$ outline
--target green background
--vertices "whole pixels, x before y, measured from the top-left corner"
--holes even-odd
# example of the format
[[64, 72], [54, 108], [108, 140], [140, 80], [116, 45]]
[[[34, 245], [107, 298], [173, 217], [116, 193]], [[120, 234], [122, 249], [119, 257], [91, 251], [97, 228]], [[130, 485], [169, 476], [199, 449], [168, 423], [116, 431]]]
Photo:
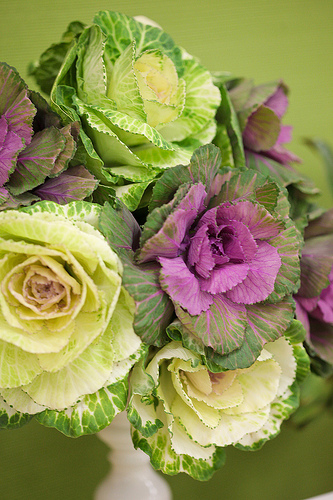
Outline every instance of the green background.
[[[333, 145], [333, 70], [332, 65], [333, 33], [333, 2], [325, 0], [230, 0], [171, 0], [167, 1], [151, 0], [129, 1], [43, 0], [0, 0], [0, 59], [17, 68], [30, 87], [35, 88], [33, 81], [27, 78], [27, 65], [52, 43], [57, 42], [69, 23], [75, 19], [89, 23], [96, 11], [106, 9], [115, 10], [131, 15], [144, 15], [155, 20], [181, 45], [190, 53], [198, 57], [208, 69], [228, 71], [235, 75], [251, 78], [258, 84], [282, 78], [290, 89], [290, 107], [283, 123], [294, 126], [293, 139], [290, 149], [304, 159], [301, 169], [315, 181], [322, 191], [319, 201], [327, 208], [333, 206], [333, 198], [327, 187], [327, 178], [319, 157], [304, 145], [304, 137], [319, 137]], [[227, 464], [207, 483], [199, 483], [184, 475], [168, 478], [174, 494], [174, 500], [195, 500], [213, 497], [223, 500], [263, 499], [284, 500], [300, 500], [333, 490], [333, 418], [325, 413], [303, 430], [297, 430], [289, 423], [283, 424], [282, 433], [257, 453], [243, 452], [230, 448], [227, 452]], [[108, 471], [107, 447], [94, 436], [72, 440], [51, 429], [47, 429], [33, 422], [19, 430], [0, 433], [0, 498], [4, 500], [91, 500], [96, 487]]]

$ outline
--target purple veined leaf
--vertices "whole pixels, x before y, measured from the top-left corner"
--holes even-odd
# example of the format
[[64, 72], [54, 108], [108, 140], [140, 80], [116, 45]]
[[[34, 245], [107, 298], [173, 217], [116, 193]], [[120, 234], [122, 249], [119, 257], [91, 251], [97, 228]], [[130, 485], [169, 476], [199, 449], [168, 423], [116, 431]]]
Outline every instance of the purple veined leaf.
[[201, 340], [206, 347], [211, 348], [219, 354], [225, 355], [239, 348], [243, 344], [247, 321], [246, 310], [244, 304], [236, 304], [221, 295], [214, 295], [212, 304], [209, 309], [198, 315], [191, 315], [176, 303], [175, 308], [177, 316], [181, 322], [193, 335]]
[[276, 249], [268, 243], [264, 241], [258, 241], [258, 250], [256, 255], [249, 264], [250, 268], [245, 279], [231, 290], [226, 292], [226, 296], [233, 301], [237, 303], [248, 304], [252, 304], [260, 302], [266, 299], [274, 290], [276, 277], [281, 265], [281, 259]]
[[10, 174], [15, 170], [18, 155], [21, 150], [24, 149], [24, 139], [16, 134], [16, 133], [9, 129], [6, 117], [1, 115], [0, 120], [0, 185], [2, 186], [8, 181]]
[[76, 147], [75, 137], [77, 137], [79, 133], [79, 125], [77, 122], [73, 122], [60, 129], [61, 133], [65, 139], [65, 146], [56, 159], [54, 166], [52, 170], [49, 175], [51, 177], [57, 176], [61, 172], [67, 169], [68, 165], [70, 161], [73, 157], [76, 151]]
[[221, 154], [219, 149], [211, 144], [196, 149], [191, 158], [190, 163], [188, 167], [190, 178], [193, 183], [201, 182], [208, 188], [211, 184], [215, 176], [218, 172], [221, 164]]
[[0, 188], [0, 208], [1, 206], [7, 199], [9, 195], [8, 191], [5, 188], [1, 187]]
[[158, 260], [162, 267], [160, 274], [160, 283], [162, 288], [170, 297], [174, 304], [179, 304], [182, 308], [187, 310], [190, 315], [195, 316], [208, 309], [213, 302], [213, 296], [210, 294], [200, 289], [200, 283], [194, 274], [190, 271], [181, 257], [177, 257], [172, 259], [161, 257]]
[[[22, 194], [17, 196], [13, 196], [10, 192], [7, 192], [7, 197], [2, 203], [0, 199], [0, 210], [15, 209], [16, 209], [23, 206], [28, 206], [35, 202], [40, 201], [39, 197], [29, 192], [22, 193]], [[4, 188], [0, 188], [1, 190]]]
[[[182, 244], [199, 213], [204, 209], [204, 201], [206, 197], [206, 193], [205, 188], [202, 183], [191, 186], [187, 193], [174, 210], [170, 214], [159, 231], [145, 242], [142, 247], [138, 256], [139, 262], [146, 262], [154, 260], [158, 257], [174, 258], [178, 256], [182, 248]], [[153, 219], [155, 213], [151, 212], [150, 219]]]
[[34, 117], [36, 113], [36, 108], [30, 100], [28, 96], [28, 90], [26, 85], [19, 75], [16, 70], [5, 63], [0, 63], [0, 116], [4, 115], [7, 121], [10, 130], [14, 132], [20, 137], [24, 139], [26, 146], [30, 143], [33, 132], [32, 126]]
[[255, 335], [262, 348], [265, 343], [273, 341], [280, 337], [288, 327], [294, 316], [294, 310], [293, 301], [290, 299], [285, 299], [276, 304], [263, 303], [246, 306], [247, 312], [248, 324], [252, 330], [251, 335]]
[[[211, 199], [209, 207], [216, 207], [220, 205], [224, 202], [244, 201], [246, 199], [249, 201], [258, 202], [263, 205], [272, 214], [277, 207], [278, 200], [281, 196], [281, 191], [276, 184], [267, 180], [267, 176], [263, 176], [261, 173], [249, 168], [245, 169], [234, 169], [224, 168], [214, 181], [216, 185], [214, 188], [216, 196]], [[279, 206], [278, 214], [281, 215]]]
[[200, 280], [200, 287], [202, 291], [206, 291], [212, 294], [223, 293], [233, 289], [234, 287], [243, 282], [246, 278], [249, 272], [250, 267], [248, 263], [230, 263], [232, 264], [227, 264], [218, 269], [214, 269], [211, 273], [209, 278], [205, 280]]
[[[207, 279], [210, 275], [213, 268], [215, 267], [216, 263], [214, 256], [212, 253], [211, 246], [208, 235], [208, 226], [203, 226], [201, 227], [197, 227], [194, 235], [190, 239], [187, 256], [187, 261], [188, 265], [195, 268], [196, 273], [200, 276]], [[225, 260], [227, 262], [230, 260], [226, 257]]]
[[244, 224], [252, 234], [253, 238], [258, 239], [263, 239], [272, 238], [278, 235], [284, 228], [283, 222], [278, 220], [271, 215], [264, 207], [249, 201], [240, 201], [240, 202], [233, 204], [227, 202], [218, 207], [216, 219], [219, 225], [233, 220], [238, 221]]
[[167, 294], [161, 289], [159, 281], [159, 272], [160, 266], [156, 263], [145, 264], [138, 266], [128, 260], [123, 261], [124, 267], [123, 284], [136, 303], [136, 310], [134, 320], [134, 327], [135, 331], [145, 343], [152, 345], [161, 346], [167, 342], [166, 327], [170, 324], [174, 311], [173, 305]]
[[13, 195], [17, 195], [34, 188], [42, 184], [44, 180], [48, 177], [53, 168], [58, 155], [63, 151], [66, 141], [60, 131], [53, 127], [51, 127], [35, 134], [29, 146], [26, 147], [24, 151], [19, 154], [17, 166], [10, 178], [8, 186]]
[[322, 255], [315, 253], [308, 254], [305, 247], [303, 251], [300, 263], [301, 269], [301, 285], [297, 293], [300, 297], [309, 298], [319, 296], [321, 291], [328, 285], [328, 279], [333, 263], [333, 251], [331, 255]]
[[227, 209], [224, 213], [223, 206], [214, 208], [207, 211], [199, 220], [196, 231], [200, 233], [201, 229], [207, 227], [211, 237], [214, 237], [214, 241], [215, 245], [218, 245], [218, 240], [223, 239], [226, 253], [229, 257], [244, 261], [249, 261], [256, 255], [257, 249], [257, 244], [249, 228], [242, 222], [236, 219], [228, 218], [230, 204], [226, 204]]
[[58, 177], [46, 180], [43, 184], [33, 191], [40, 199], [53, 201], [61, 205], [77, 200], [83, 200], [93, 192], [96, 187], [98, 182], [91, 173], [90, 174], [84, 166], [76, 166], [70, 168], [64, 172], [61, 173]]
[[190, 183], [186, 183], [179, 186], [173, 198], [170, 202], [159, 207], [156, 207], [152, 212], [148, 213], [146, 220], [144, 224], [142, 234], [140, 240], [140, 246], [143, 247], [145, 243], [159, 231], [169, 216], [174, 210], [180, 202], [186, 195], [191, 187]]

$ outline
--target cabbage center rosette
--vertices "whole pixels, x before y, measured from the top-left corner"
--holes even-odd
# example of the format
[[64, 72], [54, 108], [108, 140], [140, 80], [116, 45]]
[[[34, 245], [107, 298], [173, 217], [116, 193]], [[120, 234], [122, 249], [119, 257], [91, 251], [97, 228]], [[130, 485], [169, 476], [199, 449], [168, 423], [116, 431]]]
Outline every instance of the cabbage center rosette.
[[169, 474], [185, 472], [200, 480], [209, 479], [213, 472], [222, 465], [225, 459], [223, 447], [233, 445], [242, 449], [256, 449], [279, 432], [281, 424], [297, 406], [298, 390], [298, 383], [308, 371], [308, 360], [305, 351], [301, 346], [283, 336], [275, 341], [267, 343], [257, 359], [249, 368], [224, 371], [220, 373], [212, 373], [202, 362], [202, 358], [188, 349], [183, 348], [180, 342], [171, 342], [155, 354], [145, 369], [139, 365], [135, 367], [131, 377], [132, 394], [128, 409], [128, 416], [133, 426], [132, 435], [134, 445], [149, 454], [153, 466]]
[[293, 317], [293, 304], [290, 295], [299, 285], [299, 251], [301, 237], [288, 215], [288, 203], [284, 191], [272, 181], [251, 170], [239, 169], [224, 169], [218, 174], [219, 158], [216, 147], [208, 146], [198, 150], [188, 167], [178, 167], [163, 175], [154, 189], [150, 212], [143, 230], [137, 257], [139, 263], [144, 264], [154, 261], [160, 264], [159, 284], [172, 301], [178, 320], [166, 330], [174, 340], [182, 340], [185, 346], [195, 350], [225, 368], [249, 366], [256, 358], [265, 343], [279, 337], [288, 326]]
[[141, 341], [133, 331], [134, 302], [122, 285], [122, 264], [101, 233], [96, 229], [101, 207], [83, 202], [75, 202], [62, 207], [52, 202], [43, 202], [26, 209], [1, 212], [0, 217], [0, 257], [1, 261], [0, 318], [0, 345], [1, 355], [0, 378], [0, 413], [5, 427], [17, 426], [35, 414], [40, 423], [57, 428], [68, 435], [78, 435], [97, 431], [109, 424], [114, 416], [126, 407], [127, 375], [132, 365], [141, 355]]
[[[60, 113], [64, 121], [81, 119], [84, 128], [80, 135], [87, 159], [86, 163], [103, 184], [114, 188], [117, 194], [131, 210], [136, 209], [146, 189], [164, 169], [180, 164], [187, 164], [195, 148], [210, 142], [216, 133], [215, 114], [221, 99], [218, 88], [213, 84], [211, 74], [196, 59], [174, 43], [171, 37], [159, 27], [144, 23], [120, 13], [108, 11], [96, 13], [92, 25], [83, 29], [81, 34], [76, 36], [55, 80], [50, 96], [53, 107]], [[49, 49], [41, 60], [39, 72], [48, 78], [58, 60], [63, 58], [63, 45], [59, 44]], [[43, 86], [43, 77], [37, 81]]]

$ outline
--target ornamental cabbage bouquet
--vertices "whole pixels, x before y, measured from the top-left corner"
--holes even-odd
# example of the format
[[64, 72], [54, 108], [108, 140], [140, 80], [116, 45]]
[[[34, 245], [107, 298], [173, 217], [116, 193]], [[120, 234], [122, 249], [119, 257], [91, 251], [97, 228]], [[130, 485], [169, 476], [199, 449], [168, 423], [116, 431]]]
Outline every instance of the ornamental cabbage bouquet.
[[50, 202], [43, 202], [21, 210], [0, 212], [0, 256], [1, 260], [0, 331], [1, 366], [0, 375], [0, 411], [2, 427], [13, 428], [21, 425], [33, 415], [44, 425], [56, 427], [67, 435], [74, 436], [97, 431], [110, 423], [114, 416], [125, 408], [127, 395], [127, 374], [133, 364], [141, 355], [142, 343], [133, 329], [134, 302], [122, 285], [122, 265], [120, 259], [110, 248], [102, 234], [96, 228], [101, 207], [83, 202], [76, 202], [63, 206]]
[[62, 117], [64, 122], [81, 120], [83, 128], [80, 135], [87, 157], [86, 163], [104, 186], [113, 187], [116, 193], [132, 211], [137, 208], [146, 189], [162, 171], [178, 164], [187, 164], [195, 148], [212, 141], [216, 131], [215, 113], [220, 102], [220, 93], [212, 81], [211, 75], [196, 59], [174, 43], [171, 37], [159, 27], [146, 24], [120, 13], [103, 11], [96, 14], [92, 25], [72, 32], [73, 43], [64, 57], [64, 42], [49, 49], [41, 58], [40, 64], [32, 70], [41, 86], [54, 72], [55, 54], [64, 60], [59, 72], [56, 77], [50, 95], [52, 106]]
[[251, 81], [221, 72], [212, 74], [153, 22], [109, 11], [98, 12], [90, 26], [77, 22], [70, 24], [60, 43], [50, 46], [31, 70], [50, 102], [29, 90], [14, 68], [0, 63], [0, 241], [1, 276], [0, 299], [0, 428], [18, 428], [32, 418], [71, 437], [97, 432], [109, 425], [117, 414], [127, 410], [134, 445], [149, 454], [153, 466], [171, 475], [182, 471], [200, 480], [208, 479], [224, 462], [227, 446], [254, 451], [280, 431], [281, 424], [299, 405], [300, 385], [310, 368], [325, 377], [332, 368], [333, 283], [332, 212], [319, 208], [308, 197], [318, 189], [291, 165], [299, 159], [285, 148], [292, 129], [282, 123], [288, 104], [288, 89], [282, 81], [256, 86]]

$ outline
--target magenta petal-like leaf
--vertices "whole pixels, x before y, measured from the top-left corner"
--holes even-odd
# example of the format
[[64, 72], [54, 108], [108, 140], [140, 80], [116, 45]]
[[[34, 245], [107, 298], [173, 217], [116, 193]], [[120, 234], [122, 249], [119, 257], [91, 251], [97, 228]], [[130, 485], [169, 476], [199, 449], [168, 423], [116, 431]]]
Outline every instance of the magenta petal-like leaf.
[[229, 263], [224, 265], [219, 269], [214, 269], [211, 273], [210, 277], [205, 280], [200, 278], [200, 286], [201, 290], [214, 294], [222, 293], [228, 291], [232, 289], [237, 285], [243, 282], [247, 275], [249, 271], [249, 265], [246, 263]]
[[279, 86], [272, 96], [269, 97], [265, 102], [265, 106], [273, 110], [277, 116], [281, 119], [283, 119], [282, 118], [286, 112], [288, 107], [288, 99], [282, 86]]
[[38, 195], [41, 199], [53, 201], [59, 204], [66, 204], [75, 200], [82, 200], [91, 194], [96, 187], [97, 183], [96, 179], [82, 166], [78, 166], [70, 168], [55, 178], [46, 180], [41, 186], [34, 190], [34, 194]]
[[190, 271], [181, 257], [170, 259], [160, 257], [158, 260], [162, 267], [160, 274], [160, 283], [162, 288], [170, 297], [173, 302], [178, 304], [189, 312], [190, 315], [197, 315], [209, 308], [213, 301], [213, 297], [207, 292], [201, 291], [199, 282], [192, 272]]
[[222, 355], [228, 354], [241, 346], [243, 342], [247, 325], [247, 319], [245, 306], [241, 304], [236, 304], [221, 295], [216, 295], [210, 308], [198, 315], [194, 316], [190, 314], [182, 308], [177, 305], [175, 307], [176, 313], [181, 322], [193, 335], [201, 340], [205, 346], [213, 349], [218, 353]]
[[208, 228], [205, 226], [200, 227], [192, 237], [189, 248], [188, 253], [187, 259], [190, 266], [194, 266], [197, 273], [204, 278], [208, 278], [212, 269], [214, 268], [215, 264], [215, 260], [212, 254], [211, 247], [207, 233]]
[[[155, 235], [148, 239], [141, 249], [139, 257], [139, 262], [146, 262], [154, 260], [158, 257], [163, 257], [174, 258], [178, 256], [180, 251], [181, 245], [191, 226], [204, 206], [203, 203], [206, 196], [204, 185], [200, 183], [191, 187], [184, 198], [169, 216], [159, 231]], [[153, 217], [153, 212], [149, 217]]]
[[9, 129], [14, 132], [25, 141], [26, 145], [30, 143], [31, 137], [33, 132], [32, 127], [33, 120], [37, 110], [28, 97], [28, 91], [27, 87], [15, 69], [9, 66], [5, 63], [0, 63], [0, 116], [4, 115], [8, 123]]
[[277, 250], [272, 246], [266, 242], [262, 241], [258, 241], [258, 250], [255, 258], [251, 261], [249, 270], [247, 276], [242, 283], [238, 284], [231, 290], [226, 292], [226, 296], [233, 301], [237, 303], [252, 304], [265, 300], [274, 290], [274, 286], [277, 274], [281, 265], [281, 260]]
[[10, 173], [15, 169], [17, 158], [19, 153], [24, 147], [24, 139], [9, 129], [7, 121], [4, 115], [0, 119], [0, 185], [2, 186], [8, 181]]
[[51, 172], [58, 156], [65, 146], [65, 139], [59, 130], [54, 127], [50, 127], [35, 134], [29, 146], [25, 148], [23, 152], [19, 154], [17, 166], [10, 178], [9, 184], [9, 188], [12, 194], [16, 195], [32, 189], [40, 185]]
[[277, 220], [263, 207], [249, 201], [242, 201], [234, 204], [224, 203], [218, 208], [217, 217], [217, 223], [222, 224], [229, 220], [234, 220], [243, 223], [249, 230], [253, 238], [260, 239], [272, 238], [277, 235], [284, 227], [283, 223]]

